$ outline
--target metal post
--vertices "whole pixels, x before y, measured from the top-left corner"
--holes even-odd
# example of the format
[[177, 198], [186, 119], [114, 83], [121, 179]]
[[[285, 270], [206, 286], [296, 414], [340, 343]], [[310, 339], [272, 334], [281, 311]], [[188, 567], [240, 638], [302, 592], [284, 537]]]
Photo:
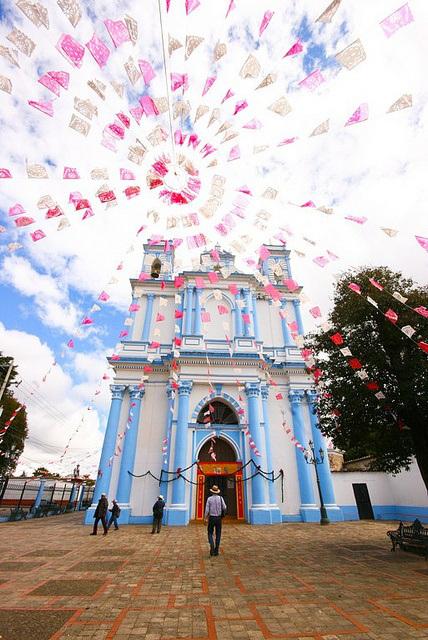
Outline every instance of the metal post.
[[22, 490], [21, 493], [18, 505], [17, 506], [18, 510], [19, 509], [24, 495], [27, 483], [28, 482], [25, 482]]
[[56, 483], [54, 483], [52, 492], [49, 504], [49, 506], [51, 506], [53, 502], [56, 486]]
[[11, 362], [9, 365], [8, 370], [6, 373], [5, 378], [3, 382], [2, 386], [0, 390], [0, 401], [1, 401], [3, 394], [6, 388], [7, 383], [10, 376], [13, 368], [14, 366], [13, 361], [14, 363], [13, 358]]
[[320, 525], [326, 525], [330, 524], [330, 523], [324, 503], [322, 493], [319, 477], [318, 470], [318, 465], [324, 463], [323, 451], [320, 448], [320, 458], [317, 457], [314, 446], [312, 440], [308, 443], [312, 453], [312, 457], [310, 460], [306, 451], [305, 455], [305, 459], [308, 464], [313, 464], [315, 468], [316, 478], [318, 491], [320, 502]]
[[1, 505], [10, 479], [9, 477], [5, 478], [4, 478], [2, 486], [0, 493], [0, 505]]
[[62, 495], [60, 502], [60, 507], [62, 510], [62, 505], [66, 489], [67, 485], [65, 482]]

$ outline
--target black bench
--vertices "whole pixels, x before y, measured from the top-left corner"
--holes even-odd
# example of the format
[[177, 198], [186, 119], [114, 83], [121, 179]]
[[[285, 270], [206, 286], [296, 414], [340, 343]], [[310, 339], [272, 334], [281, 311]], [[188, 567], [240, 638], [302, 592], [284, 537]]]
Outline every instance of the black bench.
[[10, 514], [9, 521], [19, 521], [23, 519], [26, 520], [27, 518], [28, 512], [23, 509], [19, 507], [15, 507], [10, 509]]
[[48, 504], [40, 504], [39, 506], [35, 508], [33, 512], [35, 518], [46, 517], [48, 516], [50, 511], [51, 511], [51, 506]]
[[387, 534], [391, 540], [392, 546], [391, 551], [395, 551], [397, 546], [404, 551], [407, 547], [421, 549], [425, 551], [425, 559], [428, 559], [428, 528], [424, 528], [419, 520], [416, 518], [413, 524], [407, 526], [400, 522], [398, 529], [388, 531]]

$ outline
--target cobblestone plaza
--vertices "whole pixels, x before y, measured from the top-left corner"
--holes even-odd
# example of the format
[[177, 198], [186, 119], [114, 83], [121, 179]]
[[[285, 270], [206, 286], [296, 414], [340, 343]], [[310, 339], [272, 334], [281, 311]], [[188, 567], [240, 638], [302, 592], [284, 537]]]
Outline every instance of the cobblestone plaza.
[[428, 564], [421, 556], [404, 552], [391, 553], [386, 531], [397, 524], [373, 521], [338, 523], [327, 527], [301, 523], [259, 527], [225, 522], [219, 557], [209, 557], [205, 527], [196, 524], [185, 528], [163, 528], [160, 535], [151, 535], [147, 526], [123, 527], [117, 532], [111, 530], [107, 536], [89, 537], [90, 528], [81, 526], [82, 514], [76, 513], [33, 521], [2, 524], [0, 530], [1, 551], [0, 570], [0, 635], [3, 640], [59, 640], [84, 638], [92, 640], [167, 640], [193, 638], [212, 640], [264, 639], [365, 640], [371, 638], [382, 640], [404, 640], [408, 638], [428, 638]]

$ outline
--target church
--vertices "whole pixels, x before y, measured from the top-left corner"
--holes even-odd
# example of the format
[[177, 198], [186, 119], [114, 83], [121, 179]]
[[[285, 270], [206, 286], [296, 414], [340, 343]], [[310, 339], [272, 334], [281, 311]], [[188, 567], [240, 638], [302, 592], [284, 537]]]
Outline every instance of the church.
[[[121, 508], [120, 522], [127, 525], [151, 522], [152, 504], [160, 493], [166, 500], [165, 522], [169, 525], [186, 525], [192, 520], [202, 520], [205, 502], [211, 485], [218, 484], [227, 504], [229, 517], [252, 524], [272, 524], [288, 521], [319, 521], [319, 502], [314, 467], [306, 462], [303, 449], [311, 439], [316, 449], [325, 451], [323, 464], [318, 465], [320, 487], [330, 520], [344, 519], [336, 503], [324, 438], [318, 428], [314, 408], [316, 397], [311, 377], [306, 373], [305, 364], [293, 338], [303, 334], [298, 287], [292, 292], [281, 283], [292, 278], [289, 251], [281, 246], [266, 246], [266, 256], [259, 266], [261, 278], [236, 270], [233, 254], [217, 249], [201, 254], [199, 269], [174, 276], [174, 253], [168, 244], [145, 244], [142, 271], [139, 279], [132, 279], [132, 324], [118, 356], [110, 362], [116, 372], [111, 388], [112, 398], [92, 507], [86, 515], [89, 524], [101, 492], [117, 500]], [[265, 292], [270, 283], [281, 296], [276, 301]]]

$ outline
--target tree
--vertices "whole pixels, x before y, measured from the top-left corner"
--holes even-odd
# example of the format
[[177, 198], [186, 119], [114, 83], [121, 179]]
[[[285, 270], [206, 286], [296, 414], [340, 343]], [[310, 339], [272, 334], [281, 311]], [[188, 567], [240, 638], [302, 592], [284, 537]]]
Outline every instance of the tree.
[[[0, 390], [2, 386], [7, 374], [9, 366], [13, 360], [13, 358], [7, 356], [3, 356], [0, 351]], [[16, 366], [14, 366], [9, 376], [6, 386], [5, 391], [7, 391], [13, 382], [17, 375], [17, 371]]]
[[45, 477], [50, 476], [50, 473], [48, 469], [42, 466], [40, 467], [38, 467], [33, 473], [33, 477]]
[[0, 476], [5, 476], [11, 474], [15, 469], [19, 458], [23, 452], [25, 440], [28, 432], [27, 425], [27, 416], [25, 408], [21, 408], [8, 428], [7, 423], [13, 414], [21, 405], [13, 396], [10, 391], [6, 391], [4, 394], [0, 404], [3, 410], [0, 416], [0, 431], [7, 427], [6, 431], [0, 439]]
[[[371, 268], [365, 267], [356, 272], [344, 273], [337, 285], [334, 297], [334, 307], [329, 316], [333, 329], [321, 334], [316, 333], [309, 336], [306, 344], [313, 352], [315, 363], [311, 368], [319, 382], [319, 397], [318, 412], [321, 430], [333, 440], [334, 445], [346, 452], [347, 457], [374, 456], [376, 469], [396, 473], [403, 468], [408, 468], [414, 455], [428, 490], [428, 354], [424, 352], [428, 338], [428, 288], [418, 287], [409, 279], [385, 267]], [[412, 341], [402, 330], [405, 326], [415, 330]], [[408, 299], [405, 305], [393, 297], [394, 292]], [[360, 293], [348, 288], [351, 283], [358, 285]], [[359, 379], [357, 372], [369, 374], [367, 379]], [[369, 278], [383, 286], [382, 291], [371, 283]], [[347, 347], [352, 355], [340, 352]], [[336, 342], [344, 342], [336, 345], [331, 338], [336, 335]]]

